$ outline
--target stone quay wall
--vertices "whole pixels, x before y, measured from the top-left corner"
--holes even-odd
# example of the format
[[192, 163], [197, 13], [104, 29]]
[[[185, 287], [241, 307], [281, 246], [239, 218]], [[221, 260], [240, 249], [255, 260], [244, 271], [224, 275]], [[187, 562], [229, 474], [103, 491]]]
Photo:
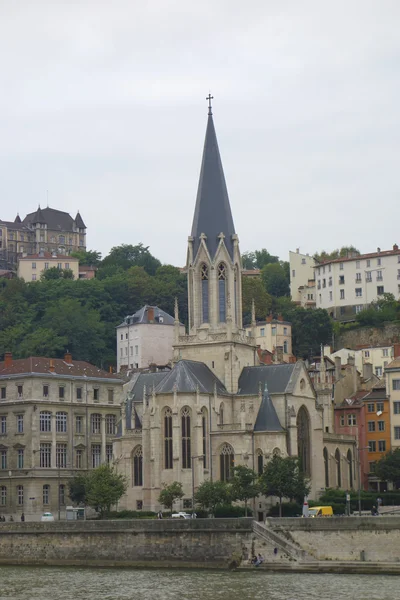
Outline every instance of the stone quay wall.
[[252, 550], [252, 519], [245, 519], [149, 520], [85, 521], [41, 523], [0, 523], [0, 564], [31, 564], [50, 565], [168, 567], [222, 568], [233, 567], [240, 564], [241, 560], [249, 557]]
[[337, 517], [315, 518], [286, 518], [278, 519], [268, 518], [265, 526], [295, 545], [315, 560], [322, 561], [350, 561], [400, 563], [400, 517]]

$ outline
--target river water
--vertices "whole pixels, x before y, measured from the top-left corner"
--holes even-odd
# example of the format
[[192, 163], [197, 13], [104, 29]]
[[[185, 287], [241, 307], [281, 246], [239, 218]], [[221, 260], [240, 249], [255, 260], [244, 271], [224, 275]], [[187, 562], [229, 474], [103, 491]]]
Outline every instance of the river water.
[[247, 572], [168, 570], [67, 568], [49, 567], [0, 567], [0, 600], [190, 600], [339, 600], [395, 600], [400, 598], [399, 578], [395, 576], [370, 575], [292, 574], [272, 574], [254, 570]]

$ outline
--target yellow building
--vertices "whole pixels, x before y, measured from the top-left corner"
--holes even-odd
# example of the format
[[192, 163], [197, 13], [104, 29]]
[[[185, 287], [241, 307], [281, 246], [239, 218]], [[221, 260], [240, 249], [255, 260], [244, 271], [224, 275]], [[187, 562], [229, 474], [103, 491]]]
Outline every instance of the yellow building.
[[[281, 316], [278, 316], [278, 319], [273, 319], [271, 315], [264, 321], [256, 321], [255, 334], [256, 345], [263, 350], [267, 350], [273, 354], [278, 362], [288, 362], [292, 354], [292, 327], [291, 323], [283, 320]], [[252, 331], [252, 327], [249, 326], [245, 328], [249, 336]]]
[[26, 282], [40, 280], [42, 273], [50, 268], [54, 268], [71, 270], [73, 274], [73, 279], [79, 279], [79, 260], [71, 256], [61, 255], [55, 253], [41, 252], [38, 254], [34, 254], [21, 257], [18, 262], [18, 267], [17, 271], [18, 277], [24, 279]]

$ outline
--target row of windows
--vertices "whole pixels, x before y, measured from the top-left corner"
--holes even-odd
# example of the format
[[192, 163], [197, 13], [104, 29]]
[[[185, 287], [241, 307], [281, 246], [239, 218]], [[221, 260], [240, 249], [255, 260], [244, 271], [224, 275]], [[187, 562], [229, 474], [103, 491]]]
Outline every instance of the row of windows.
[[[125, 347], [125, 349], [121, 348], [120, 349], [120, 356], [122, 357], [123, 355], [127, 356], [128, 354], [128, 347]], [[138, 345], [135, 345], [135, 355], [138, 355]], [[130, 346], [130, 355], [133, 356], [133, 346]], [[121, 334], [121, 338], [122, 340], [122, 336]]]
[[[373, 440], [369, 441], [368, 442], [368, 452], [376, 452], [377, 450], [377, 442]], [[381, 452], [385, 452], [386, 450], [386, 441], [384, 440], [379, 440], [378, 443], [378, 451]]]
[[[16, 423], [16, 432], [19, 433], [24, 433], [24, 417], [21, 413], [20, 415], [15, 415]], [[0, 434], [2, 435], [6, 435], [7, 433], [7, 415], [1, 415], [0, 418]]]
[[[384, 293], [384, 286], [377, 286], [377, 295], [383, 295]], [[355, 296], [358, 297], [362, 297], [362, 288], [355, 288]], [[344, 289], [340, 289], [340, 298], [341, 300], [345, 299], [345, 291]], [[333, 293], [331, 290], [329, 293], [329, 301], [333, 301]], [[320, 293], [320, 301], [322, 301], [322, 297]], [[355, 312], [359, 312], [361, 311], [357, 311]]]
[[[43, 505], [50, 505], [51, 491], [50, 485], [46, 484], [42, 488], [42, 499]], [[4, 507], [7, 506], [8, 501], [7, 494], [8, 491], [7, 486], [3, 485], [0, 488], [0, 506]], [[24, 503], [24, 490], [22, 485], [18, 485], [20, 486], [16, 486], [15, 494], [16, 494], [17, 505], [22, 506]], [[64, 484], [60, 484], [58, 487], [60, 505], [65, 505], [66, 495], [66, 487]], [[12, 497], [8, 498], [11, 506]]]
[[[317, 275], [321, 275], [321, 271], [324, 275], [325, 271], [326, 267], [327, 267], [329, 272], [331, 272], [331, 264], [328, 264], [330, 265], [319, 267], [317, 269]], [[376, 260], [376, 266], [381, 266], [382, 264], [382, 258], [378, 257]], [[366, 268], [370, 268], [372, 263], [372, 259], [367, 259], [366, 262]], [[361, 269], [361, 261], [359, 260], [355, 261], [356, 265], [356, 269]], [[342, 270], [344, 269], [344, 263], [342, 262], [340, 263], [339, 264], [339, 269]], [[398, 255], [398, 263], [400, 263], [400, 255]]]
[[[58, 385], [58, 398], [63, 401], [66, 397], [66, 386], [62, 385]], [[83, 387], [76, 387], [75, 392], [76, 400], [83, 401], [84, 391]], [[114, 390], [110, 388], [107, 391], [107, 397], [109, 405], [114, 403]], [[48, 398], [50, 394], [50, 385], [44, 384], [42, 388], [42, 394], [44, 398]], [[100, 388], [93, 388], [93, 401], [100, 401]], [[0, 399], [7, 399], [7, 387], [3, 385], [0, 389]], [[23, 398], [23, 385], [17, 385], [17, 394], [18, 398]]]
[[368, 431], [370, 432], [381, 431], [385, 431], [385, 421], [376, 421], [378, 422], [372, 421], [368, 421]]
[[[74, 465], [68, 464], [67, 455], [68, 457], [68, 448], [66, 443], [56, 443], [55, 464], [55, 468], [83, 468], [84, 464], [84, 448], [75, 448]], [[39, 450], [40, 457], [39, 466], [42, 468], [52, 468], [52, 443], [41, 443]], [[101, 444], [92, 444], [90, 448], [90, 463], [93, 469], [101, 465]], [[105, 458], [107, 463], [111, 463], [113, 455], [112, 450], [112, 444], [106, 444], [105, 451]]]
[[[4, 448], [0, 450], [0, 469], [4, 470], [10, 468], [11, 465], [7, 464], [9, 463], [8, 458], [8, 450]], [[17, 459], [16, 468], [19, 469], [23, 469], [24, 467], [24, 450], [23, 448], [19, 448], [18, 450], [17, 448]]]
[[[64, 412], [56, 412], [54, 416], [51, 411], [41, 411], [39, 419], [40, 428], [40, 432], [46, 433], [51, 432], [52, 424], [52, 417], [55, 417], [55, 422], [56, 432], [61, 433], [67, 433], [67, 427], [68, 413]], [[90, 414], [90, 434], [101, 434], [101, 429], [102, 415], [97, 413]], [[115, 435], [116, 431], [116, 415], [108, 414], [105, 417], [105, 431], [106, 435]], [[75, 433], [80, 434], [84, 434], [84, 417], [81, 415], [75, 415]]]

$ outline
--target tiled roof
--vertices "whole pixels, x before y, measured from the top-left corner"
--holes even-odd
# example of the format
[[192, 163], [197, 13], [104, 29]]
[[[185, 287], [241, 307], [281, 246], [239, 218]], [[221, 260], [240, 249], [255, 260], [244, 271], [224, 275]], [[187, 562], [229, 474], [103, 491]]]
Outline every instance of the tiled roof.
[[323, 266], [332, 263], [337, 263], [355, 261], [366, 259], [370, 259], [388, 256], [396, 255], [400, 255], [400, 249], [393, 248], [392, 250], [382, 251], [365, 254], [362, 254], [350, 257], [341, 257], [336, 259], [328, 260], [321, 262], [316, 264], [314, 268], [318, 268], [319, 266]]
[[126, 317], [123, 323], [122, 323], [117, 327], [123, 327], [128, 325], [145, 324], [149, 324], [150, 322], [148, 317], [149, 309], [154, 309], [154, 321], [152, 321], [152, 324], [174, 325], [174, 317], [173, 317], [158, 307], [145, 305], [140, 309], [132, 315]]
[[400, 357], [399, 357], [397, 358], [396, 358], [385, 367], [385, 371], [389, 370], [390, 369], [399, 369], [400, 367]]
[[[75, 222], [69, 213], [51, 208], [47, 207], [40, 210], [40, 221], [46, 223], [48, 229], [59, 231], [74, 231]], [[23, 223], [27, 225], [33, 224], [37, 218], [37, 211], [29, 214], [24, 218]]]
[[291, 378], [295, 371], [296, 367], [295, 363], [290, 364], [266, 365], [251, 367], [244, 367], [240, 376], [238, 394], [241, 395], [257, 395], [259, 392], [259, 386], [262, 385], [263, 390], [267, 384], [269, 394], [278, 393], [283, 393], [288, 391], [289, 385]]
[[68, 259], [70, 263], [71, 262], [78, 262], [79, 259], [69, 255], [56, 254], [58, 255], [53, 256], [53, 254], [49, 252], [44, 252], [42, 253], [30, 254], [26, 256], [21, 257], [19, 260], [24, 260], [28, 261], [33, 259], [37, 260], [60, 259], [64, 260]]
[[8, 229], [15, 230], [30, 231], [28, 227], [24, 225], [20, 222], [16, 222], [4, 221], [0, 220], [0, 226], [4, 226]]
[[[25, 374], [50, 375], [54, 375], [78, 377], [98, 378], [105, 379], [113, 379], [116, 383], [124, 381], [121, 376], [110, 373], [95, 366], [85, 361], [77, 361], [72, 359], [72, 363], [68, 363], [63, 359], [54, 359], [42, 357], [30, 357], [22, 359], [13, 359], [10, 365], [6, 366], [5, 362], [0, 362], [0, 378], [5, 377]], [[51, 371], [51, 363], [54, 367], [54, 371]]]

